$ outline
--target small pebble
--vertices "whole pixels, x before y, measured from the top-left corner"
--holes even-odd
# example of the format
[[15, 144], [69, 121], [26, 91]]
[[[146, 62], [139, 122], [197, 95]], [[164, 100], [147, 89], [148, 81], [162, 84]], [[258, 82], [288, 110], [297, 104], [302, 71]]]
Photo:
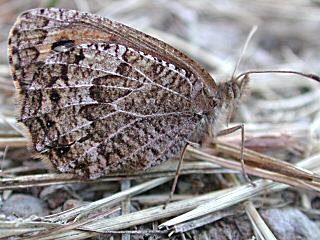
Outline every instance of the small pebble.
[[270, 228], [278, 240], [296, 239], [311, 240], [318, 240], [320, 235], [320, 230], [316, 223], [310, 220], [304, 213], [297, 209], [291, 208], [284, 208], [282, 209], [270, 209], [262, 211], [261, 210], [261, 214], [264, 219], [266, 223]]
[[52, 185], [54, 186], [49, 186], [44, 188], [41, 192], [40, 195], [40, 199], [41, 199], [47, 202], [49, 209], [55, 209], [59, 207], [62, 207], [65, 202], [66, 201], [71, 198], [73, 198], [72, 189], [69, 188], [69, 186], [59, 185]]
[[64, 212], [66, 210], [67, 210], [78, 207], [82, 206], [84, 203], [85, 202], [75, 199], [68, 199], [68, 200], [64, 202], [63, 207]]
[[25, 217], [23, 218], [28, 217], [32, 215], [43, 216], [46, 214], [43, 203], [42, 201], [30, 195], [22, 194], [12, 194], [4, 203], [2, 207], [2, 211], [8, 216]]

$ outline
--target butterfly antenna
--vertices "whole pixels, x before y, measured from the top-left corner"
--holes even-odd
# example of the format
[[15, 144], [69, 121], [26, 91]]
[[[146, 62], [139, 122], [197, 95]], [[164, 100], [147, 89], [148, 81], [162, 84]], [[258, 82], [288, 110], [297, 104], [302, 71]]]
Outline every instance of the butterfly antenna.
[[247, 48], [249, 44], [249, 42], [250, 42], [258, 27], [256, 26], [258, 25], [254, 25], [248, 35], [245, 43], [241, 51], [240, 55], [233, 71], [231, 79], [234, 79], [235, 74], [239, 66], [242, 59]]
[[295, 71], [287, 70], [254, 70], [250, 71], [247, 71], [240, 74], [233, 80], [236, 81], [242, 78], [243, 77], [253, 74], [264, 74], [268, 73], [285, 74], [293, 74], [297, 75], [320, 82], [320, 76], [316, 75], [317, 74], [312, 74]]

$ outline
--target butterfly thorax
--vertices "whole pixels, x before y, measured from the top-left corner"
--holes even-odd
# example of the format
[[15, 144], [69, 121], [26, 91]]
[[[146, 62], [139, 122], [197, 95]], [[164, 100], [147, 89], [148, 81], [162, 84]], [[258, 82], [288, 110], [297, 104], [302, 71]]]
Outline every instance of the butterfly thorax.
[[193, 99], [193, 111], [202, 118], [198, 123], [189, 141], [194, 142], [202, 143], [206, 136], [215, 136], [217, 132], [223, 128], [229, 121], [234, 108], [236, 107], [240, 100], [241, 96], [243, 92], [244, 85], [246, 85], [246, 82], [239, 82], [232, 80], [220, 83], [214, 91], [210, 88], [205, 86], [200, 90], [196, 94]]

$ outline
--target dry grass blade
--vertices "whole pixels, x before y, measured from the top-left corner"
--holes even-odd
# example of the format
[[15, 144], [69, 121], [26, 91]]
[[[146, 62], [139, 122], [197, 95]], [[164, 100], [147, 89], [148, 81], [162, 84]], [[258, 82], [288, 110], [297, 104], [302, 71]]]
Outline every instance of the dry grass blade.
[[82, 216], [90, 214], [95, 211], [103, 207], [109, 207], [115, 204], [120, 202], [128, 197], [136, 195], [149, 190], [166, 182], [172, 178], [158, 178], [160, 179], [155, 179], [141, 184], [130, 188], [112, 195], [110, 197], [104, 198], [81, 207], [57, 214], [50, 216], [44, 218], [45, 221], [56, 222], [66, 222], [73, 219], [81, 214]]
[[[263, 193], [271, 191], [276, 191], [284, 189], [288, 187], [288, 185], [283, 184], [270, 181], [271, 180], [263, 180], [262, 179], [254, 181], [255, 187], [250, 184], [243, 185], [235, 188], [231, 191], [219, 196], [200, 206], [193, 210], [165, 222], [159, 226], [161, 228], [170, 227], [183, 222], [188, 221], [225, 208], [236, 204]], [[303, 160], [296, 165], [318, 172], [320, 171], [320, 165], [319, 156]]]
[[276, 238], [264, 221], [256, 209], [253, 205], [252, 202], [249, 201], [245, 203], [245, 206], [246, 212], [254, 228], [257, 235], [258, 235], [257, 238], [259, 238], [262, 240], [277, 240]]
[[243, 208], [239, 207], [232, 207], [230, 208], [222, 210], [224, 211], [219, 211], [209, 214], [197, 219], [178, 224], [174, 226], [173, 225], [172, 231], [171, 231], [169, 236], [170, 236], [175, 233], [179, 233], [186, 232], [191, 230], [211, 223], [219, 220], [223, 218], [228, 216], [232, 216], [240, 214], [244, 212]]
[[[232, 191], [234, 188], [226, 189], [209, 193], [189, 199], [171, 203], [169, 203], [166, 209], [163, 209], [163, 206], [158, 206], [146, 209], [128, 214], [106, 219], [101, 219], [93, 223], [87, 224], [80, 228], [91, 232], [84, 232], [80, 230], [73, 230], [58, 234], [53, 233], [49, 236], [44, 238], [39, 238], [39, 240], [58, 239], [84, 239], [100, 233], [116, 230], [124, 229], [142, 224], [151, 222], [178, 215], [189, 210], [193, 209], [202, 203], [206, 202], [211, 199], [222, 194]], [[38, 227], [48, 226], [49, 229], [53, 226], [58, 226], [55, 224], [51, 224], [39, 222], [30, 221], [30, 222], [25, 221], [19, 224], [19, 228]], [[17, 229], [17, 223], [13, 222], [10, 223], [6, 222], [0, 222], [0, 227], [5, 226], [7, 230], [15, 226]]]
[[84, 225], [98, 220], [98, 219], [106, 217], [115, 212], [120, 210], [121, 208], [119, 207], [117, 207], [102, 213], [96, 214], [94, 216], [90, 216], [90, 217], [84, 220], [78, 221], [70, 224], [59, 226], [61, 227], [56, 227], [32, 236], [33, 237], [28, 237], [22, 239], [26, 240], [36, 240], [38, 239], [47, 237], [53, 234], [57, 234], [69, 231], [74, 229], [79, 228]]
[[[287, 163], [281, 164], [281, 160], [277, 161], [267, 156], [261, 154], [253, 155], [253, 151], [250, 151], [251, 154], [250, 159], [255, 159], [254, 163], [267, 159], [267, 164], [275, 163], [275, 165], [279, 167], [279, 165], [285, 168], [290, 170], [291, 175], [277, 173], [273, 171], [268, 171], [262, 168], [250, 165], [250, 162], [245, 161], [246, 163], [245, 168], [247, 173], [253, 175], [269, 179], [291, 185], [297, 187], [310, 190], [320, 191], [320, 183], [314, 180], [318, 179], [317, 175], [314, 174], [309, 171], [298, 168], [297, 167]], [[200, 150], [189, 147], [188, 149], [197, 159], [201, 159], [212, 162], [221, 166], [228, 168], [235, 169], [241, 171], [241, 164], [235, 161], [213, 156], [206, 153]], [[232, 151], [239, 154], [239, 149], [232, 147]], [[248, 155], [246, 149], [245, 154], [245, 160], [247, 160]], [[269, 168], [275, 169], [275, 167], [269, 166], [267, 167]], [[297, 175], [302, 177], [298, 178]], [[284, 172], [282, 169], [280, 172]], [[263, 158], [260, 157], [263, 156]]]
[[[38, 186], [45, 186], [70, 183], [89, 182], [87, 183], [94, 182], [117, 181], [125, 179], [130, 179], [153, 178], [167, 176], [174, 176], [176, 168], [176, 163], [169, 163], [161, 166], [157, 168], [152, 169], [147, 172], [137, 172], [129, 174], [110, 174], [106, 177], [95, 180], [86, 180], [82, 179], [77, 176], [70, 174], [57, 174], [53, 173], [43, 174], [34, 174], [30, 175], [20, 176], [5, 177], [0, 179], [0, 190], [5, 190], [22, 188], [26, 188]], [[202, 173], [210, 173], [229, 172], [233, 172], [233, 170], [228, 170], [222, 169], [211, 163], [206, 163], [202, 161], [198, 162], [189, 162], [183, 165], [181, 174]], [[11, 174], [10, 168], [7, 170], [3, 171], [2, 175]]]
[[[201, 209], [203, 214], [204, 212], [208, 213], [208, 201], [217, 205], [217, 201], [212, 201], [212, 199], [219, 200], [220, 205], [215, 209], [222, 209], [228, 206], [236, 204], [249, 198], [265, 192], [265, 191], [276, 190], [280, 190], [289, 186], [267, 180], [256, 180], [257, 188], [253, 188], [250, 184], [214, 192], [190, 199], [171, 203], [168, 205], [167, 209], [163, 210], [162, 206], [155, 207], [128, 214], [105, 220], [103, 219], [87, 225], [84, 225], [83, 228], [94, 233], [87, 233], [74, 230], [58, 234], [53, 234], [49, 237], [39, 239], [81, 239], [89, 237], [95, 234], [114, 230], [125, 229], [129, 227], [161, 219], [180, 214], [189, 210], [193, 209], [201, 204], [206, 204], [194, 209], [197, 210]], [[307, 159], [299, 164], [301, 167], [310, 168], [315, 168], [311, 170], [320, 171], [319, 158], [320, 156]], [[172, 222], [162, 224], [161, 226], [171, 226], [173, 220], [169, 220]], [[230, 202], [227, 201], [231, 198], [235, 200]], [[174, 219], [181, 218], [182, 215]], [[22, 227], [26, 227], [23, 224]], [[228, 202], [228, 204], [224, 203]], [[40, 227], [41, 223], [39, 223]]]
[[28, 220], [20, 221], [0, 221], [0, 239], [7, 239], [8, 237], [17, 236], [22, 235], [20, 234], [33, 233], [39, 231], [44, 231], [52, 228], [61, 226], [60, 224], [56, 224], [41, 222], [35, 222], [31, 220], [27, 219]]
[[[159, 179], [155, 179], [141, 184], [133, 187], [124, 191], [117, 193], [108, 197], [78, 208], [73, 209], [53, 215], [42, 218], [43, 222], [30, 222], [29, 223], [27, 219], [24, 223], [12, 222], [12, 225], [19, 226], [18, 228], [24, 229], [19, 232], [23, 233], [27, 233], [28, 229], [32, 232], [37, 231], [39, 227], [47, 226], [50, 228], [57, 226], [60, 228], [61, 225], [52, 224], [50, 223], [56, 222], [63, 223], [73, 219], [81, 214], [83, 216], [88, 214], [92, 214], [103, 207], [103, 208], [107, 208], [119, 204], [123, 200], [130, 196], [133, 196], [138, 194], [149, 190], [166, 182], [172, 178], [161, 178]], [[10, 227], [10, 223], [0, 222], [0, 228], [2, 223], [3, 224], [2, 228], [6, 228]], [[18, 235], [14, 230], [10, 236]], [[89, 223], [87, 222], [81, 222], [81, 226]], [[61, 227], [62, 231], [67, 231], [65, 228]], [[76, 224], [74, 228], [79, 228]], [[49, 234], [52, 235], [54, 230]], [[5, 236], [9, 236], [6, 232]], [[32, 225], [36, 228], [31, 228]], [[45, 229], [40, 228], [41, 231]], [[98, 219], [94, 219], [95, 222]], [[1, 235], [0, 235], [0, 237], [5, 237]], [[95, 231], [91, 229], [90, 231]]]
[[224, 194], [222, 194], [213, 198], [208, 202], [200, 206], [195, 209], [181, 215], [163, 223], [159, 227], [160, 229], [169, 227], [200, 217], [213, 212], [218, 211], [223, 209], [234, 205], [265, 192], [273, 190], [274, 191], [284, 189], [287, 185], [275, 183], [269, 180], [264, 180], [260, 179], [262, 180], [257, 180], [252, 182], [257, 186], [253, 187], [251, 183], [237, 187], [235, 187], [230, 191]]
[[[294, 165], [268, 156], [248, 149], [246, 149], [244, 153], [244, 157], [247, 165], [259, 168], [273, 172], [308, 181], [314, 181], [316, 176], [312, 172], [305, 169], [300, 168]], [[223, 155], [232, 157], [236, 159], [239, 158], [240, 148], [229, 144], [219, 142], [215, 145], [218, 152], [223, 154]]]
[[11, 148], [22, 148], [27, 146], [28, 144], [28, 139], [27, 139], [23, 137], [17, 138], [19, 137], [15, 137], [13, 138], [0, 138], [0, 148], [6, 148], [4, 147], [9, 146]]

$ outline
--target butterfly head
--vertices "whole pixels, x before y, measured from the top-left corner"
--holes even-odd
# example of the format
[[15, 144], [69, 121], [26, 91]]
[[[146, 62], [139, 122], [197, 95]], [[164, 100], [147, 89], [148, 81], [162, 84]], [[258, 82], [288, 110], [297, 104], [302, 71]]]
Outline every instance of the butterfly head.
[[239, 103], [242, 95], [243, 95], [245, 91], [248, 84], [249, 79], [246, 75], [240, 79], [233, 78], [232, 80], [224, 82], [218, 84], [218, 92], [216, 96], [215, 97], [216, 103], [217, 103], [215, 108], [214, 109], [214, 118], [211, 120], [216, 123], [218, 122], [224, 125], [229, 123], [233, 111]]
[[244, 78], [238, 79], [233, 79], [229, 81], [225, 82], [222, 83], [218, 85], [218, 94], [220, 102], [220, 105], [227, 104], [225, 105], [230, 105], [234, 106], [238, 104], [241, 97], [245, 91], [246, 88], [249, 80], [250, 79], [246, 76], [242, 77]]

